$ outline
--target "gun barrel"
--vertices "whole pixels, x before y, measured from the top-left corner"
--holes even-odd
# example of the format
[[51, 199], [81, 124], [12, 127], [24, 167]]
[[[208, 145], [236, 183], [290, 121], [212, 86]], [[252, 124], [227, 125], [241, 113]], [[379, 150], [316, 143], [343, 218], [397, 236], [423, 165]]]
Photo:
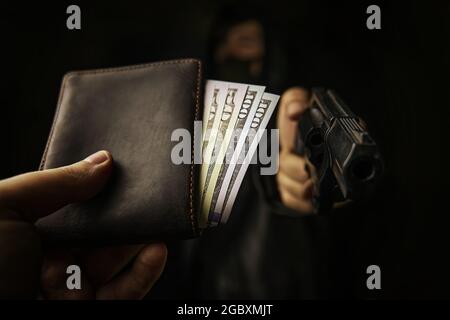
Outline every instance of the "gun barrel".
[[382, 170], [382, 161], [376, 144], [367, 131], [361, 124], [358, 117], [354, 114], [337, 94], [330, 90], [319, 89], [313, 89], [312, 104], [299, 122], [299, 140], [300, 151], [307, 156], [315, 166], [318, 174], [317, 182], [322, 196], [331, 197], [334, 190], [325, 190], [337, 185], [340, 192], [339, 198], [356, 200], [366, 194], [368, 190], [372, 189]]

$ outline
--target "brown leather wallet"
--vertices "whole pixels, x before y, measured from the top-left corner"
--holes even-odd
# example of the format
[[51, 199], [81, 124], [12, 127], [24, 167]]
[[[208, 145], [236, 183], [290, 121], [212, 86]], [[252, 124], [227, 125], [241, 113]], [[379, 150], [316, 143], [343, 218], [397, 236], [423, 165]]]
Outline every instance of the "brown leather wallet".
[[154, 240], [194, 237], [200, 233], [197, 224], [197, 165], [191, 164], [174, 165], [171, 160], [171, 151], [174, 144], [171, 140], [171, 133], [178, 128], [188, 129], [193, 137], [195, 120], [200, 120], [201, 86], [201, 62], [192, 58], [116, 68], [71, 72], [64, 76], [54, 121], [40, 168], [45, 169], [67, 165], [76, 162], [94, 152], [103, 149], [110, 151], [114, 159], [113, 175], [104, 190], [87, 202], [69, 205], [38, 221], [36, 225], [46, 240], [53, 244], [98, 245], [142, 243]]

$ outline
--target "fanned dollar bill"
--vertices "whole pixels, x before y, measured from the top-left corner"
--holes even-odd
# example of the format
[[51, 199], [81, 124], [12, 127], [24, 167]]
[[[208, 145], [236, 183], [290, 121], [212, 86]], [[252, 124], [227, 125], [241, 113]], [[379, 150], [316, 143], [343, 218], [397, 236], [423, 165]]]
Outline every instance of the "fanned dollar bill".
[[[223, 154], [222, 150], [226, 148], [231, 137], [230, 130], [227, 128], [233, 128], [236, 121], [248, 87], [248, 85], [236, 83], [220, 83], [225, 92], [225, 101], [219, 101], [219, 109], [221, 109], [221, 113], [217, 112], [210, 133], [205, 133], [205, 136], [209, 137], [208, 141], [204, 141], [204, 150], [203, 165], [201, 169], [200, 177], [202, 194], [201, 197], [201, 208], [203, 208], [205, 201], [209, 201], [206, 198], [207, 191], [209, 187], [214, 167], [216, 163], [221, 163], [223, 159]], [[207, 216], [201, 215], [200, 222], [200, 227], [206, 227], [207, 223]]]
[[203, 126], [202, 147], [203, 151], [206, 147], [206, 145], [209, 140], [213, 125], [216, 120], [216, 116], [217, 114], [221, 115], [223, 106], [225, 99], [226, 83], [221, 81], [209, 80], [206, 84], [205, 88], [204, 103]]
[[[279, 96], [267, 93], [264, 93], [263, 98], [262, 98], [252, 122], [251, 128], [251, 132], [245, 142], [248, 146], [248, 150], [245, 156], [243, 163], [236, 166], [232, 173], [229, 169], [229, 175], [223, 179], [230, 179], [229, 185], [225, 188], [222, 188], [219, 194], [216, 206], [214, 210], [216, 214], [220, 214], [220, 223], [226, 223], [229, 217], [241, 184], [250, 163], [256, 151], [258, 144], [278, 102]], [[245, 151], [246, 147], [242, 150]]]
[[202, 144], [202, 156], [203, 161], [200, 174], [200, 206], [199, 225], [203, 228], [210, 226], [214, 226], [227, 221], [249, 163], [255, 152], [263, 131], [266, 127], [275, 108], [278, 100], [278, 96], [264, 92], [266, 87], [212, 80], [208, 80], [205, 89]]
[[232, 130], [232, 138], [228, 145], [226, 153], [226, 161], [222, 164], [216, 164], [213, 170], [211, 182], [207, 191], [202, 215], [208, 215], [208, 221], [214, 224], [214, 222], [218, 222], [220, 218], [213, 209], [215, 208], [218, 199], [219, 193], [222, 187], [227, 188], [228, 181], [224, 181], [225, 175], [229, 168], [232, 172], [235, 163], [240, 160], [232, 156], [237, 152], [239, 153], [243, 146], [245, 141], [254, 116], [258, 108], [257, 108], [264, 93], [265, 87], [259, 86], [249, 86], [246, 93], [244, 100], [239, 112], [238, 118]]

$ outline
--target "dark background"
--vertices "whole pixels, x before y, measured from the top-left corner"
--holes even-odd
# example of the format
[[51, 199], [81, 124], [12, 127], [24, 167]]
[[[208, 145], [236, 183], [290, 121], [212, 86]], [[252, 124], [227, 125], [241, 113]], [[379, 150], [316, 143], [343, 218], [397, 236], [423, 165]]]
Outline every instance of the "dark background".
[[[449, 223], [447, 166], [449, 89], [450, 25], [450, 5], [438, 2], [422, 1], [389, 2], [295, 1], [278, 0], [270, 3], [254, 2], [249, 3], [266, 13], [266, 23], [286, 70], [282, 87], [267, 91], [279, 91], [293, 85], [333, 87], [358, 115], [365, 119], [385, 158], [386, 172], [378, 193], [372, 204], [374, 209], [338, 223], [338, 232], [351, 235], [347, 251], [339, 261], [353, 271], [341, 279], [346, 285], [346, 296], [368, 298], [411, 298], [450, 297]], [[217, 13], [226, 1], [170, 1], [79, 3], [82, 13], [82, 30], [72, 31], [66, 29], [66, 8], [70, 3], [30, 5], [2, 5], [0, 11], [1, 75], [0, 116], [0, 179], [37, 169], [50, 129], [62, 75], [71, 70], [116, 66], [185, 57], [206, 58], [208, 31]], [[382, 290], [375, 293], [365, 290], [365, 266], [378, 263], [382, 270]], [[382, 30], [366, 29], [366, 7], [371, 4], [380, 5], [382, 13]], [[291, 248], [295, 250], [296, 243], [288, 243]]]

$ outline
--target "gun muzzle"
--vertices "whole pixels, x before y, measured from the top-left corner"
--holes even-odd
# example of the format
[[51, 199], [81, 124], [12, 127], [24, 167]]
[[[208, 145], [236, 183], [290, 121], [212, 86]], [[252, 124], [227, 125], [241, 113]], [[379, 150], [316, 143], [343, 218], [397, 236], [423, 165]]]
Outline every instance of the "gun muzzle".
[[359, 118], [355, 116], [338, 96], [332, 91], [318, 88], [313, 90], [311, 107], [306, 111], [299, 122], [299, 135], [297, 143], [297, 151], [301, 154], [306, 156], [316, 169], [314, 200], [319, 212], [327, 211], [331, 208], [333, 203], [348, 200], [358, 200], [370, 194], [382, 172], [383, 166], [382, 160], [376, 144], [367, 131], [360, 123]]

